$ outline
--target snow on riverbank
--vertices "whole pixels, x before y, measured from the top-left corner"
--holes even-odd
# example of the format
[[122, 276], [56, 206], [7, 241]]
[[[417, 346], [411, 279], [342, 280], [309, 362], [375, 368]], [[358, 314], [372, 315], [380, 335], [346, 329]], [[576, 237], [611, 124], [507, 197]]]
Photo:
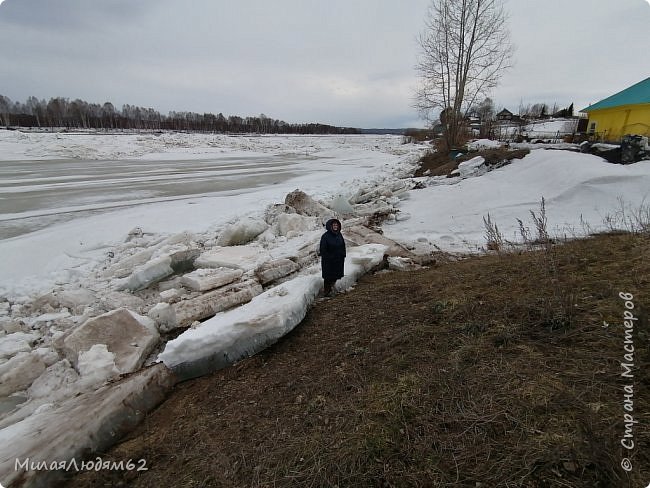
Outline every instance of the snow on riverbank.
[[[48, 168], [46, 163], [29, 164], [39, 158], [107, 158], [107, 166], [120, 157], [118, 179], [109, 174], [110, 185], [130, 178], [128, 159], [138, 162], [172, 161], [180, 178], [186, 168], [183, 162], [212, 161], [217, 169], [222, 162], [232, 168], [234, 154], [239, 168], [246, 163], [245, 173], [256, 172], [249, 160], [276, 167], [291, 154], [292, 176], [274, 182], [147, 203], [129, 198], [122, 207], [101, 208], [93, 201], [76, 209], [85, 216], [46, 224], [40, 229], [0, 241], [0, 251], [6, 258], [0, 264], [0, 375], [4, 387], [0, 393], [0, 429], [24, 421], [35, 413], [51, 410], [74, 395], [100, 387], [107, 381], [151, 363], [164, 347], [164, 336], [153, 355], [149, 354], [161, 334], [187, 327], [224, 310], [246, 303], [264, 291], [299, 275], [313, 282], [317, 293], [321, 284], [315, 264], [317, 244], [325, 219], [338, 214], [329, 208], [355, 212], [346, 199], [355, 196], [359, 214], [371, 214], [375, 208], [395, 210], [401, 200], [388, 189], [365, 195], [382, 182], [404, 197], [414, 183], [398, 178], [409, 174], [425, 147], [404, 144], [395, 136], [236, 136], [185, 134], [129, 134], [125, 135], [43, 134], [0, 131], [0, 158], [10, 163], [10, 173], [0, 186], [7, 203], [2, 208], [0, 218], [21, 219], [21, 214], [5, 212], [12, 200], [63, 184], [73, 192], [76, 185], [65, 175], [34, 173], [34, 168]], [[49, 207], [23, 213], [30, 219], [70, 209], [58, 209], [53, 201]], [[313, 299], [298, 300], [292, 296], [285, 298], [303, 311]], [[282, 319], [271, 334], [276, 339], [289, 329]], [[105, 334], [110, 324], [127, 333]], [[291, 192], [298, 187], [321, 199], [319, 203], [303, 192]], [[133, 184], [142, 180], [142, 168], [139, 164]], [[345, 287], [353, 285], [356, 275], [346, 277]], [[363, 219], [347, 219], [346, 225], [361, 224]], [[187, 174], [200, 179], [206, 173], [200, 165], [198, 174]], [[290, 206], [283, 204], [290, 193], [294, 196]], [[70, 175], [84, 183], [84, 173]]]
[[411, 219], [384, 227], [384, 236], [419, 247], [421, 241], [428, 241], [447, 251], [462, 252], [473, 252], [485, 245], [485, 229], [483, 218], [489, 214], [507, 240], [521, 241], [517, 218], [532, 227], [530, 210], [539, 214], [541, 198], [544, 197], [549, 231], [552, 235], [572, 237], [584, 235], [590, 231], [607, 231], [606, 218], [620, 216], [621, 201], [630, 218], [633, 212], [650, 205], [650, 161], [643, 161], [630, 165], [611, 164], [596, 156], [571, 152], [539, 149], [533, 151], [523, 159], [478, 177], [458, 180], [431, 180], [434, 185], [412, 193], [412, 197], [401, 206], [400, 210], [411, 214]]
[[[437, 249], [459, 252], [475, 251], [485, 244], [483, 218], [489, 213], [507, 239], [515, 235], [518, 217], [526, 222], [544, 196], [551, 231], [580, 235], [587, 230], [583, 222], [596, 229], [620, 207], [619, 197], [634, 210], [643, 204], [650, 188], [650, 161], [627, 166], [612, 165], [593, 155], [537, 149], [523, 159], [490, 172], [479, 158], [461, 168], [458, 178], [409, 178], [425, 146], [404, 144], [395, 136], [236, 136], [185, 134], [82, 135], [74, 134], [28, 134], [0, 131], [0, 161], [18, 161], [45, 158], [117, 159], [139, 161], [174, 161], [183, 175], [183, 161], [213, 160], [217, 163], [235, 155], [245, 158], [263, 157], [260, 161], [295, 157], [293, 174], [273, 183], [144, 203], [130, 200], [123, 207], [107, 209], [92, 208], [95, 213], [41, 228], [0, 242], [0, 376], [3, 388], [0, 398], [0, 438], [29, 430], [35, 418], [41, 424], [65, 414], [62, 404], [76, 409], [75, 395], [119, 387], [118, 377], [160, 360], [181, 378], [195, 376], [260, 350], [297, 325], [321, 288], [316, 250], [325, 219], [338, 214], [349, 246], [345, 278], [338, 283], [340, 290], [353, 286], [358, 276], [383, 259], [385, 253], [410, 254], [406, 248], [425, 254]], [[387, 216], [382, 236], [365, 227], [368, 217], [379, 213]], [[10, 442], [0, 449], [0, 460], [9, 460], [13, 454]], [[165, 345], [165, 334], [180, 328], [187, 330]], [[22, 180], [15, 194], [34, 190]], [[108, 323], [130, 334], [110, 334]], [[392, 260], [407, 268], [408, 261]], [[2, 206], [0, 219], [8, 214]]]

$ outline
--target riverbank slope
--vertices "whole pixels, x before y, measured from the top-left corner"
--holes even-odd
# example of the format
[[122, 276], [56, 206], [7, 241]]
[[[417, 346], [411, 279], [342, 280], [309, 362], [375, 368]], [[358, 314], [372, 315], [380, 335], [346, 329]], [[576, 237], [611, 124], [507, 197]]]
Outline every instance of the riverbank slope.
[[[438, 262], [426, 270], [380, 273], [362, 278], [352, 291], [316, 304], [296, 329], [265, 352], [212, 375], [177, 385], [168, 400], [152, 413], [130, 437], [100, 456], [105, 460], [145, 459], [147, 471], [103, 471], [88, 473], [70, 480], [69, 486], [296, 486], [558, 486], [579, 487], [642, 486], [650, 480], [650, 431], [642, 427], [650, 422], [650, 398], [648, 309], [650, 302], [650, 241], [646, 234], [601, 235], [531, 252], [516, 252]], [[627, 336], [623, 315], [633, 304], [634, 327]], [[630, 375], [623, 376], [622, 362], [633, 364]], [[633, 340], [633, 354], [625, 351], [625, 340]], [[632, 467], [628, 473], [620, 467], [627, 458]], [[638, 422], [625, 425], [626, 414]]]

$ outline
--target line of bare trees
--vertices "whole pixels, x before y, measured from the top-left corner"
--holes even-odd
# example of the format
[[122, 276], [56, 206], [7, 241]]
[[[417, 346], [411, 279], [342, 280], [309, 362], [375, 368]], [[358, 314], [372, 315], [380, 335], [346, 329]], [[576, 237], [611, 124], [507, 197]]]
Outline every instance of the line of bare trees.
[[0, 95], [0, 126], [13, 127], [24, 127], [82, 129], [107, 129], [170, 130], [241, 133], [344, 134], [358, 133], [358, 129], [337, 127], [318, 123], [292, 124], [262, 115], [249, 117], [227, 116], [221, 114], [185, 112], [171, 112], [167, 115], [161, 115], [157, 110], [125, 104], [120, 111], [111, 103], [107, 102], [102, 105], [77, 99], [72, 101], [61, 97], [52, 98], [47, 102], [30, 95], [25, 103], [13, 102], [6, 96]]

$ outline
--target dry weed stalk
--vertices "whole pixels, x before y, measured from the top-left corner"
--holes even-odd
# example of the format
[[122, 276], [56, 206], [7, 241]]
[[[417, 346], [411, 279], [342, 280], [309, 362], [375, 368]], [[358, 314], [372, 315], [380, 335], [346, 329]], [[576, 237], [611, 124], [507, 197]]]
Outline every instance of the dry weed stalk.
[[483, 220], [485, 228], [485, 235], [487, 242], [487, 250], [494, 250], [500, 253], [503, 249], [504, 239], [495, 222], [492, 221], [489, 212], [487, 218], [483, 216]]
[[[558, 261], [554, 245], [555, 241], [549, 233], [545, 198], [542, 196], [538, 213], [530, 209], [531, 216], [535, 231], [535, 237], [529, 227], [527, 227], [521, 219], [517, 219], [520, 235], [526, 250], [531, 251], [541, 251], [536, 254], [539, 265], [539, 269], [544, 270], [545, 277], [551, 291], [551, 295], [544, 298], [540, 297], [540, 311], [544, 318], [542, 322], [549, 326], [551, 330], [569, 328], [574, 321], [574, 310], [578, 299], [572, 284], [563, 283], [559, 276]], [[500, 255], [504, 248], [504, 238], [489, 213], [483, 220], [486, 231], [487, 249], [497, 251]], [[515, 249], [515, 244], [508, 243], [511, 249]]]
[[645, 234], [650, 232], [650, 204], [646, 203], [646, 197], [642, 200], [638, 207], [634, 208], [631, 204], [625, 202], [622, 196], [617, 197], [618, 205], [613, 214], [609, 214], [604, 217], [603, 222], [608, 230], [613, 233], [617, 233], [622, 231], [632, 234]]

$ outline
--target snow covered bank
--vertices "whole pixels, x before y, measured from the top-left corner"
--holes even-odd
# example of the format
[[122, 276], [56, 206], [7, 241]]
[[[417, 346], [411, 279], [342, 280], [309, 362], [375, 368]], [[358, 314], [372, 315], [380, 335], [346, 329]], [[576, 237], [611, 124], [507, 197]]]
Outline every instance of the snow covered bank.
[[[91, 394], [114, 389], [125, 381], [119, 378], [155, 361], [157, 354], [185, 378], [207, 372], [257, 351], [275, 341], [301, 321], [322, 285], [317, 268], [317, 244], [326, 219], [336, 214], [352, 232], [345, 277], [338, 286], [349, 289], [362, 273], [381, 262], [387, 249], [395, 256], [407, 250], [363, 226], [376, 211], [393, 218], [415, 184], [408, 176], [424, 147], [402, 144], [399, 137], [239, 137], [187, 135], [97, 135], [0, 133], [0, 157], [10, 161], [16, 176], [3, 189], [10, 198], [22, 198], [21, 193], [58, 187], [56, 171], [44, 178], [27, 177], [30, 159], [45, 157], [120, 157], [120, 177], [130, 178], [129, 166], [123, 159], [131, 156], [136, 161], [172, 161], [183, 172], [183, 157], [188, 161], [236, 154], [242, 158], [291, 154], [309, 156], [299, 163], [305, 167], [284, 183], [151, 203], [128, 200], [123, 208], [100, 208], [92, 198], [91, 206], [72, 218], [43, 222], [39, 229], [0, 241], [0, 252], [11, 258], [0, 262], [0, 439], [26, 434], [50, 422], [56, 424], [65, 410], [76, 411], [76, 398], [101, 398]], [[66, 437], [46, 452], [57, 460], [74, 455], [64, 444], [79, 444], [74, 437]], [[31, 223], [37, 214], [57, 215], [56, 207], [18, 215], [3, 211], [0, 218]], [[78, 433], [82, 438], [111, 424], [113, 416]], [[166, 346], [166, 334], [175, 329], [191, 327]], [[136, 397], [146, 394], [147, 385], [135, 382]], [[7, 444], [2, 454], [7, 462], [15, 449]], [[13, 479], [13, 474], [0, 471], [0, 480]], [[41, 441], [58, 431], [45, 429]], [[134, 176], [134, 184], [143, 179], [140, 172]], [[75, 185], [64, 175], [64, 185]], [[115, 409], [103, 403], [107, 413]], [[203, 324], [199, 321], [217, 315]]]
[[578, 126], [578, 119], [572, 118], [557, 118], [534, 121], [523, 125], [519, 122], [511, 121], [499, 121], [494, 125], [493, 129], [499, 139], [503, 141], [506, 140], [521, 139], [529, 141], [553, 143], [561, 145], [565, 136], [575, 134]]
[[[458, 178], [408, 178], [425, 146], [403, 145], [398, 137], [241, 137], [182, 135], [129, 135], [102, 146], [102, 136], [89, 136], [88, 143], [71, 135], [40, 140], [32, 134], [22, 144], [6, 142], [10, 137], [0, 131], [0, 148], [7, 146], [15, 160], [29, 156], [28, 147], [57, 150], [59, 143], [74, 153], [86, 155], [94, 143], [103, 155], [122, 152], [141, 159], [182, 161], [208, 157], [219, 159], [219, 154], [306, 154], [302, 173], [284, 182], [261, 187], [130, 206], [47, 226], [37, 231], [0, 241], [0, 252], [9, 257], [0, 264], [0, 375], [3, 385], [0, 409], [0, 439], [30, 430], [31, 420], [64, 407], [76, 395], [92, 392], [120, 374], [159, 360], [184, 379], [206, 373], [265, 348], [299, 323], [320, 289], [316, 250], [323, 223], [330, 215], [339, 215], [349, 246], [345, 274], [337, 286], [346, 290], [388, 253], [396, 269], [408, 269], [411, 263], [398, 257], [441, 249], [459, 252], [475, 251], [485, 245], [483, 219], [488, 212], [508, 239], [517, 229], [516, 217], [526, 221], [545, 196], [550, 231], [584, 233], [581, 218], [595, 230], [606, 215], [616, 211], [619, 195], [631, 206], [640, 206], [650, 187], [650, 162], [624, 166], [610, 165], [598, 157], [562, 151], [534, 150], [522, 160], [489, 172], [478, 158], [460, 167]], [[117, 331], [104, 337], [92, 327], [110, 319]], [[187, 330], [165, 345], [167, 334], [179, 328]], [[368, 228], [385, 218], [382, 235]], [[152, 148], [166, 153], [154, 155]]]
[[539, 212], [541, 197], [545, 198], [549, 232], [554, 235], [573, 237], [585, 235], [590, 231], [607, 231], [606, 216], [613, 216], [620, 211], [621, 201], [633, 210], [650, 203], [650, 162], [644, 161], [630, 165], [611, 164], [596, 156], [571, 152], [537, 149], [519, 161], [515, 160], [509, 165], [476, 177], [463, 179], [430, 179], [428, 188], [411, 192], [412, 197], [401, 204], [400, 210], [411, 214], [411, 219], [383, 227], [385, 236], [419, 249], [430, 249], [432, 243], [442, 250], [457, 252], [474, 252], [486, 244], [483, 218], [488, 212], [506, 239], [520, 240], [517, 218], [530, 225], [530, 211]]
[[[74, 134], [22, 133], [18, 131], [0, 131], [0, 159], [12, 162], [13, 179], [0, 186], [0, 192], [7, 191], [7, 202], [22, 198], [22, 193], [58, 186], [59, 176], [33, 178], [28, 161], [45, 157], [104, 158], [124, 158], [119, 165], [120, 178], [130, 181], [128, 158], [136, 165], [147, 157], [152, 160], [174, 159], [178, 174], [182, 175], [184, 161], [209, 158], [217, 163], [235, 153], [243, 159], [260, 156], [308, 155], [301, 164], [302, 174], [281, 184], [230, 192], [223, 191], [153, 204], [128, 201], [124, 209], [89, 207], [97, 214], [48, 225], [39, 230], [0, 241], [0, 253], [11, 258], [0, 261], [0, 316], [7, 332], [27, 332], [37, 319], [45, 325], [57, 326], [57, 319], [46, 314], [59, 310], [68, 317], [59, 328], [61, 332], [99, 313], [108, 312], [121, 301], [138, 313], [147, 313], [147, 303], [129, 295], [172, 273], [179, 255], [221, 247], [221, 255], [230, 246], [256, 238], [258, 248], [250, 250], [259, 258], [265, 253], [276, 258], [287, 254], [281, 249], [305, 247], [314, 237], [307, 232], [323, 229], [313, 211], [303, 211], [304, 215], [282, 213], [272, 229], [264, 219], [264, 208], [282, 201], [287, 193], [298, 187], [324, 202], [341, 202], [361, 187], [372, 188], [374, 184], [408, 174], [425, 147], [401, 143], [401, 138], [389, 136], [237, 136], [190, 134]], [[60, 295], [78, 292], [91, 297], [83, 302], [62, 303]], [[0, 212], [0, 219], [21, 220], [20, 214]], [[82, 166], [70, 178], [83, 181]], [[30, 210], [23, 220], [31, 222], [38, 218]], [[139, 183], [143, 176], [139, 172], [135, 178]], [[363, 207], [364, 214], [375, 209]], [[62, 209], [43, 209], [55, 213]], [[316, 208], [327, 208], [318, 203]]]

